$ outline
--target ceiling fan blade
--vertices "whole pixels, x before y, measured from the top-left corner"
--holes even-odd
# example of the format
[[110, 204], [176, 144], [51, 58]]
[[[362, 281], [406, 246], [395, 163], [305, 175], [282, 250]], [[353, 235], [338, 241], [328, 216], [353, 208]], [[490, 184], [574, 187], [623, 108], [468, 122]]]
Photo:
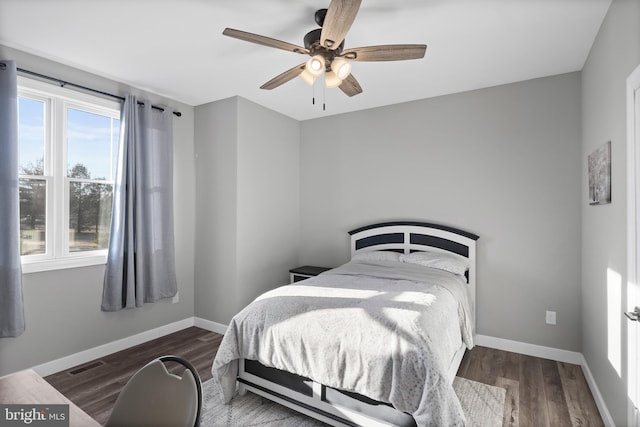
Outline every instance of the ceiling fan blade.
[[264, 84], [259, 88], [263, 89], [270, 90], [275, 88], [293, 79], [298, 76], [304, 71], [306, 63], [302, 63], [280, 74]]
[[356, 61], [391, 61], [417, 59], [423, 58], [425, 54], [427, 46], [418, 44], [401, 44], [397, 45], [388, 45], [361, 47], [344, 50], [340, 56]]
[[342, 84], [339, 85], [339, 87], [344, 93], [350, 97], [354, 96], [363, 92], [363, 90], [358, 82], [351, 73], [348, 77], [343, 80]]
[[264, 36], [259, 35], [239, 30], [229, 28], [225, 28], [223, 35], [258, 44], [263, 45], [268, 47], [272, 47], [289, 51], [302, 54], [309, 54], [309, 50], [303, 47], [286, 42]]
[[332, 0], [327, 11], [322, 28], [320, 42], [323, 47], [334, 50], [340, 46], [355, 19], [362, 0]]

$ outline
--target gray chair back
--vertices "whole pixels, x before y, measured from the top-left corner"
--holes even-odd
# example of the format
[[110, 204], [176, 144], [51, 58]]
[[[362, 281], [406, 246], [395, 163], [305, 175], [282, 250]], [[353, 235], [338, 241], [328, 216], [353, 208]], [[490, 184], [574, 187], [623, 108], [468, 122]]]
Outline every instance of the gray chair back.
[[[138, 371], [127, 383], [120, 393], [107, 423], [106, 427], [184, 427], [199, 426], [202, 403], [202, 388], [199, 376], [194, 367], [182, 357], [168, 355], [158, 358], [150, 362]], [[181, 377], [168, 372], [164, 362], [172, 362], [181, 363], [185, 368]]]

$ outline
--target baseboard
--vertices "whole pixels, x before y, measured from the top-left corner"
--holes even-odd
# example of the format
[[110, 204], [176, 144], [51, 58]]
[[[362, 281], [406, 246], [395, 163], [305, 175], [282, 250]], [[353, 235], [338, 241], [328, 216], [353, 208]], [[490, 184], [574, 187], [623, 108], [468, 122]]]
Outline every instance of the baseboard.
[[179, 321], [121, 339], [92, 348], [67, 356], [48, 362], [38, 365], [32, 368], [41, 376], [47, 376], [88, 362], [125, 349], [181, 330], [193, 326], [195, 326], [221, 334], [225, 334], [227, 326], [219, 323], [196, 317], [191, 317]]
[[225, 333], [227, 329], [227, 325], [222, 324], [212, 321], [196, 317], [195, 316], [194, 321], [194, 326], [214, 332], [221, 334]]
[[194, 325], [194, 317], [184, 319], [121, 339], [92, 348], [39, 365], [32, 368], [41, 376], [45, 376], [68, 369], [125, 349], [181, 330]]
[[586, 360], [581, 353], [581, 364], [584, 375], [587, 382], [590, 388], [595, 401], [599, 411], [604, 423], [608, 427], [615, 427], [614, 421], [606, 405], [588, 365]]
[[604, 423], [608, 427], [615, 427], [615, 424], [593, 377], [585, 358], [582, 353], [553, 348], [494, 337], [481, 335], [476, 335], [474, 341], [476, 345], [507, 351], [573, 364], [580, 365]]
[[505, 339], [482, 335], [476, 335], [474, 339], [475, 344], [481, 346], [528, 355], [573, 364], [581, 365], [584, 359], [581, 353], [532, 344]]

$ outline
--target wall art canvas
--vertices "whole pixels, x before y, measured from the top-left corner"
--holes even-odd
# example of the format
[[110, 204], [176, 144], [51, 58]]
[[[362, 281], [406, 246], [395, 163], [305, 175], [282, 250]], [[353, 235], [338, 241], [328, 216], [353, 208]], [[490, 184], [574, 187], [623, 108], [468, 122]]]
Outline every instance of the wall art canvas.
[[588, 156], [589, 200], [589, 205], [598, 205], [611, 203], [611, 141], [608, 141]]

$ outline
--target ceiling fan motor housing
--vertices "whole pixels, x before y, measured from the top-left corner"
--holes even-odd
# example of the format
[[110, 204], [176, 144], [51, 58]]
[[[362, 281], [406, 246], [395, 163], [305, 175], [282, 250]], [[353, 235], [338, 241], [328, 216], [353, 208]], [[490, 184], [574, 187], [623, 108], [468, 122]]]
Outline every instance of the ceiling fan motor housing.
[[343, 40], [341, 44], [334, 50], [328, 49], [322, 46], [320, 42], [321, 35], [322, 29], [318, 28], [311, 31], [307, 33], [304, 37], [304, 47], [309, 50], [309, 53], [311, 56], [320, 55], [324, 58], [327, 65], [328, 69], [332, 60], [341, 53], [344, 47], [345, 41]]

